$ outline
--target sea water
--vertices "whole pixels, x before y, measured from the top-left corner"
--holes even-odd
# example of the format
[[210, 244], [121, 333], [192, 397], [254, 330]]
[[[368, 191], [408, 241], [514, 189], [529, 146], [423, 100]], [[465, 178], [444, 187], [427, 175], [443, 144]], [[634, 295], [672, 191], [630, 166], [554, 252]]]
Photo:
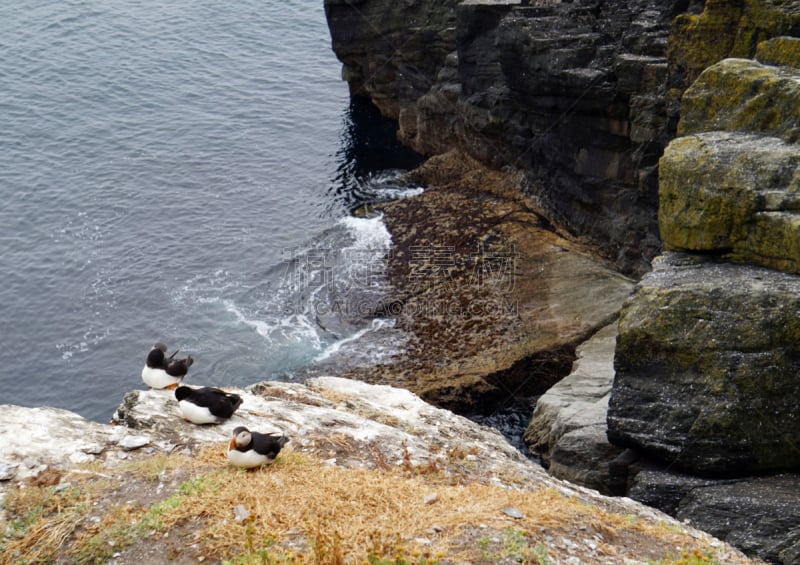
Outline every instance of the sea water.
[[[159, 340], [196, 358], [187, 381], [194, 384], [241, 386], [270, 378], [285, 379], [392, 320], [373, 320], [366, 314], [381, 292], [381, 258], [392, 242], [380, 217], [352, 217], [348, 211], [369, 200], [401, 197], [420, 189], [396, 183], [397, 169], [413, 166], [417, 158], [393, 144], [393, 129], [368, 106], [351, 102], [331, 45], [321, 0], [258, 1], [34, 0], [0, 6], [0, 403], [67, 408], [97, 421], [107, 421], [126, 391], [144, 386], [139, 376], [149, 347]], [[331, 307], [344, 292], [364, 311], [351, 316]]]

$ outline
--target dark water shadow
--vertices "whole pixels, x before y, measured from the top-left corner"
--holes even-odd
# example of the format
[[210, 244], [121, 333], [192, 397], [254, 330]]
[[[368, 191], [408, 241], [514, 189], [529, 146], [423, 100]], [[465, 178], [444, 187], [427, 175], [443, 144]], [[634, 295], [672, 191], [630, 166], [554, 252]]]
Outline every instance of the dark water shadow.
[[362, 97], [353, 97], [343, 115], [340, 147], [335, 156], [337, 168], [327, 193], [332, 199], [329, 211], [335, 208], [352, 210], [364, 204], [394, 199], [398, 190], [406, 187], [398, 177], [402, 172], [410, 170], [420, 165], [425, 158], [397, 141], [397, 124], [394, 120], [384, 117], [370, 100]]

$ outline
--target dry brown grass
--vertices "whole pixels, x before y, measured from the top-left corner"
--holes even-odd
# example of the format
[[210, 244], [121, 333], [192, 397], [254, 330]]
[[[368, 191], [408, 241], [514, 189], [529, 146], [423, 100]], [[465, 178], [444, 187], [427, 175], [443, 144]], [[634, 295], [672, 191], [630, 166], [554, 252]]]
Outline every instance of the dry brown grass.
[[[236, 563], [307, 563], [330, 564], [359, 563], [433, 563], [444, 557], [450, 562], [494, 563], [505, 562], [538, 563], [540, 559], [566, 557], [552, 540], [593, 541], [594, 556], [659, 560], [681, 548], [713, 554], [712, 546], [683, 532], [681, 528], [608, 511], [551, 488], [519, 490], [467, 481], [433, 465], [414, 466], [406, 456], [398, 466], [384, 465], [372, 470], [339, 468], [287, 448], [272, 466], [248, 472], [228, 465], [222, 444], [200, 448], [191, 459], [182, 457], [126, 463], [122, 476], [128, 497], [132, 489], [156, 489], [155, 476], [179, 472], [180, 484], [142, 506], [131, 506], [122, 498], [111, 497], [107, 479], [85, 474], [73, 488], [56, 494], [51, 487], [31, 486], [9, 493], [5, 508], [17, 518], [28, 517], [22, 535], [5, 539], [0, 563], [47, 562], [57, 558], [80, 563], [105, 561], [115, 551], [122, 551], [122, 563], [145, 562], [155, 549], [174, 559], [232, 560]], [[86, 521], [85, 509], [101, 500], [105, 506], [100, 521]], [[500, 511], [510, 505], [525, 516], [515, 520]], [[233, 509], [241, 504], [250, 516], [237, 522]], [[469, 454], [453, 452], [453, 460]]]

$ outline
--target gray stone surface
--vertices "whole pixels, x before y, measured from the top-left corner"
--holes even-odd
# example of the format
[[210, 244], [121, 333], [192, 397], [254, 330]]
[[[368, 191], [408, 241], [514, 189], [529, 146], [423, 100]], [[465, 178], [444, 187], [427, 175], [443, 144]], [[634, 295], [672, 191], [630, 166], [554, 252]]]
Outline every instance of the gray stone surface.
[[800, 475], [786, 474], [768, 477], [750, 477], [743, 479], [725, 480], [705, 479], [663, 470], [644, 470], [636, 474], [628, 495], [633, 499], [661, 510], [731, 543], [749, 554], [773, 563], [796, 564], [800, 555]]
[[608, 481], [608, 462], [616, 457], [623, 449], [610, 444], [606, 436], [606, 416], [609, 398], [614, 375], [613, 361], [617, 332], [616, 322], [599, 331], [576, 349], [577, 358], [571, 373], [552, 387], [538, 399], [531, 421], [523, 438], [528, 448], [541, 456], [550, 473], [554, 476], [604, 492], [609, 492]]
[[730, 58], [721, 61], [705, 70], [684, 94], [678, 131], [678, 135], [715, 131], [757, 132], [766, 136], [778, 137], [789, 143], [797, 143], [800, 139], [800, 68], [783, 65], [765, 65], [749, 59]]
[[755, 555], [770, 562], [791, 565], [797, 564], [800, 547], [800, 475], [780, 475], [771, 477], [753, 478], [747, 481], [715, 485], [692, 489], [679, 505], [677, 517], [734, 545], [751, 555]]
[[[550, 477], [542, 468], [521, 455], [495, 431], [428, 404], [406, 390], [332, 377], [313, 378], [305, 385], [267, 381], [237, 392], [243, 396], [243, 404], [231, 420], [223, 424], [199, 426], [183, 421], [171, 391], [158, 390], [129, 392], [116, 415], [117, 421], [129, 424], [106, 425], [90, 422], [73, 413], [62, 410], [5, 406], [0, 409], [0, 429], [4, 433], [0, 446], [0, 469], [21, 468], [12, 479], [0, 482], [0, 502], [10, 486], [47, 469], [60, 471], [44, 475], [63, 479], [53, 487], [56, 491], [68, 488], [68, 476], [85, 473], [110, 480], [122, 463], [140, 461], [154, 454], [178, 452], [191, 454], [199, 447], [210, 444], [224, 449], [233, 427], [245, 424], [253, 430], [286, 432], [292, 439], [285, 449], [324, 458], [329, 464], [352, 468], [437, 463], [444, 474], [457, 465], [457, 480], [477, 481], [510, 489], [545, 489], [616, 514], [665, 526], [681, 533], [684, 539], [697, 540], [727, 562], [750, 563], [740, 552], [706, 534], [686, 526], [656, 510], [624, 498], [607, 498], [593, 491]], [[586, 528], [576, 528], [547, 543], [574, 549], [585, 541]], [[577, 555], [593, 555], [591, 562], [613, 562], [607, 550], [626, 541], [607, 541]], [[126, 437], [150, 439], [149, 444], [128, 453], [120, 447]], [[497, 505], [497, 515], [509, 522], [520, 515], [516, 507]], [[88, 469], [72, 459], [69, 453], [76, 449], [96, 460]], [[246, 521], [250, 509], [242, 507], [230, 514], [231, 521]], [[131, 491], [121, 496], [135, 500], [139, 493]], [[442, 504], [442, 500], [430, 499], [429, 504]], [[450, 460], [452, 453], [458, 453], [455, 464]], [[0, 521], [6, 519], [0, 503]], [[425, 472], [417, 477], [424, 483]], [[576, 555], [568, 548], [565, 554]]]
[[609, 463], [617, 457], [623, 449], [608, 442], [606, 424], [597, 424], [576, 429], [562, 436], [552, 451], [549, 469], [550, 474], [558, 478], [593, 489], [608, 495], [611, 491], [609, 483]]
[[708, 257], [668, 253], [654, 262], [654, 270], [642, 279], [620, 317], [615, 363], [616, 374], [608, 411], [609, 439], [619, 445], [633, 447], [679, 469], [702, 474], [737, 476], [795, 469], [800, 463], [800, 412], [797, 408], [800, 384], [800, 277], [760, 267], [727, 263]]

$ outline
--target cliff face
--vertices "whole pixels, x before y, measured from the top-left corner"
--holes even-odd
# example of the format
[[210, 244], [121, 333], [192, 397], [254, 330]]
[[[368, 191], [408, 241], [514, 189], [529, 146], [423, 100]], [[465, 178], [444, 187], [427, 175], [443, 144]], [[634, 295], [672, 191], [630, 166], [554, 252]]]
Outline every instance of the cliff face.
[[[630, 496], [686, 518], [749, 552], [774, 563], [797, 563], [800, 555], [799, 516], [781, 509], [797, 507], [800, 427], [797, 407], [800, 329], [797, 319], [800, 278], [798, 183], [800, 112], [797, 87], [800, 82], [800, 38], [784, 37], [759, 43], [755, 60], [728, 58], [706, 69], [685, 93], [678, 132], [683, 135], [670, 143], [661, 160], [659, 218], [663, 242], [670, 251], [654, 262], [654, 270], [643, 277], [621, 314], [614, 363], [616, 374], [608, 407], [608, 439], [660, 462], [666, 469], [640, 473], [629, 470]], [[701, 480], [691, 474], [726, 479], [721, 481]], [[748, 520], [730, 520], [734, 513]], [[679, 468], [688, 475], [674, 475]]]
[[[621, 270], [642, 274], [663, 245], [669, 251], [642, 280], [621, 315], [614, 362], [616, 373], [608, 404], [608, 439], [629, 449], [612, 461], [620, 476], [607, 477], [579, 460], [615, 457], [616, 450], [602, 438], [602, 418], [571, 418], [562, 405], [578, 405], [572, 393], [582, 387], [600, 394], [598, 383], [573, 379], [551, 393], [552, 423], [529, 431], [529, 439], [550, 458], [552, 470], [594, 486], [613, 482], [628, 494], [694, 522], [754, 554], [774, 562], [795, 563], [800, 555], [798, 516], [781, 509], [796, 506], [797, 475], [753, 478], [749, 475], [798, 471], [797, 330], [798, 220], [798, 70], [800, 66], [800, 2], [783, 0], [631, 1], [624, 2], [466, 0], [456, 5], [439, 4], [439, 21], [446, 21], [452, 44], [402, 53], [404, 64], [433, 70], [427, 90], [403, 87], [409, 78], [394, 73], [389, 87], [375, 83], [358, 89], [388, 110], [378, 94], [394, 93], [401, 138], [419, 151], [433, 155], [455, 146], [489, 167], [519, 172], [522, 188], [550, 223], [595, 246]], [[433, 4], [420, 0], [402, 4], [406, 20]], [[357, 56], [336, 50], [348, 69], [365, 66]], [[566, 461], [589, 470], [583, 478], [562, 468]], [[381, 20], [360, 21], [377, 32]], [[675, 475], [676, 469], [705, 476]], [[332, 36], [341, 33], [331, 21]]]
[[[466, 3], [458, 8], [458, 53], [462, 83], [460, 140], [474, 156], [496, 167], [510, 166], [521, 168], [526, 172], [526, 188], [552, 222], [595, 244], [624, 271], [640, 272], [659, 247], [655, 219], [656, 197], [656, 163], [669, 135], [663, 87], [667, 73], [666, 48], [672, 8], [657, 2], [642, 1], [621, 3], [555, 3], [542, 7], [510, 7], [500, 18], [497, 7]], [[485, 21], [497, 20], [495, 26], [486, 30]]]
[[385, 114], [398, 120], [401, 140], [428, 156], [458, 147], [488, 166], [523, 170], [524, 188], [552, 223], [595, 245], [624, 272], [642, 274], [661, 247], [656, 219], [658, 160], [675, 132], [681, 95], [703, 69], [725, 57], [752, 57], [759, 41], [782, 34], [793, 35], [800, 31], [800, 7], [775, 0], [737, 0], [681, 1], [633, 0], [625, 2], [540, 0], [521, 4], [519, 0], [477, 0], [455, 1], [407, 0], [403, 2], [325, 0], [334, 51], [343, 62], [343, 74], [354, 94], [368, 96]]

